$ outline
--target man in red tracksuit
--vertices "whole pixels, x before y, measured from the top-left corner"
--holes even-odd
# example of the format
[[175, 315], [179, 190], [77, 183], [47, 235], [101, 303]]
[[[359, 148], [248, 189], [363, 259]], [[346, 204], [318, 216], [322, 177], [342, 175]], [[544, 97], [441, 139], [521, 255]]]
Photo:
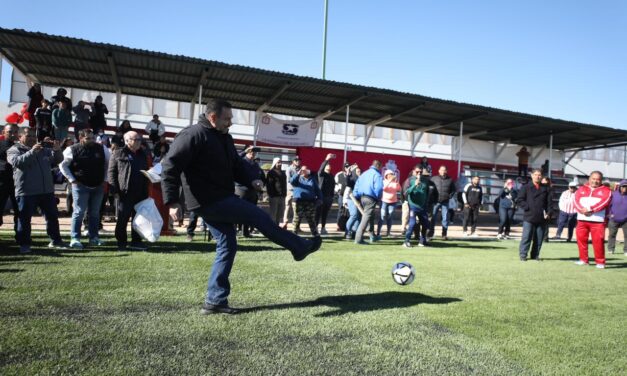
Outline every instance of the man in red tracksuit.
[[578, 213], [577, 217], [578, 221], [576, 232], [580, 260], [575, 263], [579, 265], [588, 265], [588, 238], [590, 234], [592, 242], [595, 256], [596, 267], [603, 270], [605, 266], [604, 239], [606, 226], [607, 212], [611, 199], [612, 192], [609, 188], [602, 185], [603, 174], [598, 171], [593, 171], [590, 175], [588, 183], [578, 189], [575, 194], [575, 200], [574, 205]]

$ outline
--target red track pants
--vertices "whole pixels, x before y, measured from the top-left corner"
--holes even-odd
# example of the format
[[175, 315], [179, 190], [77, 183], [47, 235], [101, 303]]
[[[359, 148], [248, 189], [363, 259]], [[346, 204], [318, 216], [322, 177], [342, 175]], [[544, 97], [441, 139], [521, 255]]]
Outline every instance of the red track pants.
[[581, 261], [588, 263], [588, 238], [591, 237], [595, 258], [595, 263], [605, 265], [605, 251], [604, 247], [605, 223], [582, 221], [578, 221], [576, 229], [576, 234], [579, 251], [579, 257]]

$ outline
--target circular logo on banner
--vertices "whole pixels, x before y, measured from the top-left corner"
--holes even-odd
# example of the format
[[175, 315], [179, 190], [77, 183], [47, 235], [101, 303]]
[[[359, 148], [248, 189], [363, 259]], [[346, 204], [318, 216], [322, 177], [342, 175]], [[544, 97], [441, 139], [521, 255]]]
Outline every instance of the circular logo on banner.
[[270, 124], [271, 120], [270, 116], [267, 115], [262, 118], [262, 123], [266, 125], [269, 124]]

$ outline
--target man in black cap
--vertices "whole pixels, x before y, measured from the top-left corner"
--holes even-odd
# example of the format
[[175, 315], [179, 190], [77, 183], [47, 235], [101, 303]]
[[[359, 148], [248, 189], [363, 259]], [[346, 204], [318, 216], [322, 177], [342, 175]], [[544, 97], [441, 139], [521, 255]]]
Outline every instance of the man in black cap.
[[[201, 313], [206, 314], [216, 313], [235, 314], [238, 310], [229, 306], [228, 299], [230, 292], [229, 277], [237, 250], [237, 241], [234, 223], [242, 223], [249, 224], [256, 228], [270, 240], [291, 252], [294, 259], [299, 262], [321, 247], [321, 238], [304, 239], [279, 227], [266, 212], [256, 206], [235, 196], [234, 191], [234, 181], [259, 189], [263, 184], [249, 164], [242, 160], [235, 149], [232, 137], [228, 134], [233, 117], [230, 103], [224, 100], [216, 99], [207, 102], [205, 113], [199, 116], [199, 122], [181, 130], [173, 142], [170, 150], [162, 163], [162, 187], [165, 205], [170, 206], [170, 215], [176, 221], [180, 215], [179, 192], [182, 185], [188, 209], [196, 211], [205, 221], [216, 242], [216, 254], [209, 280], [204, 303]], [[216, 169], [215, 165], [224, 167]]]
[[[338, 195], [338, 210], [337, 215], [336, 222], [339, 222], [340, 212], [339, 208], [343, 207], [343, 197], [347, 184], [350, 173], [350, 165], [347, 161], [343, 166], [342, 170], [335, 174], [334, 178], [336, 186], [335, 185], [335, 190]], [[337, 230], [339, 231], [339, 226]]]

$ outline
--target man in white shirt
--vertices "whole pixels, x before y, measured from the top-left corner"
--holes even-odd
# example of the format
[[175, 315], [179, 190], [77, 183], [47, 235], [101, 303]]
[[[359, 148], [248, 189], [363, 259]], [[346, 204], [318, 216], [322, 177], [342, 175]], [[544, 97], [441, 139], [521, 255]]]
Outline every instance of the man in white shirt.
[[153, 145], [157, 143], [161, 137], [166, 132], [165, 127], [161, 121], [159, 120], [159, 116], [156, 114], [154, 114], [152, 119], [146, 126], [145, 130], [153, 144]]
[[567, 190], [566, 190], [560, 195], [559, 204], [560, 213], [559, 214], [556, 236], [551, 239], [556, 240], [561, 239], [561, 234], [564, 228], [567, 227], [568, 233], [567, 242], [571, 241], [577, 221], [577, 212], [574, 205], [575, 193], [578, 187], [578, 183], [570, 182]]

